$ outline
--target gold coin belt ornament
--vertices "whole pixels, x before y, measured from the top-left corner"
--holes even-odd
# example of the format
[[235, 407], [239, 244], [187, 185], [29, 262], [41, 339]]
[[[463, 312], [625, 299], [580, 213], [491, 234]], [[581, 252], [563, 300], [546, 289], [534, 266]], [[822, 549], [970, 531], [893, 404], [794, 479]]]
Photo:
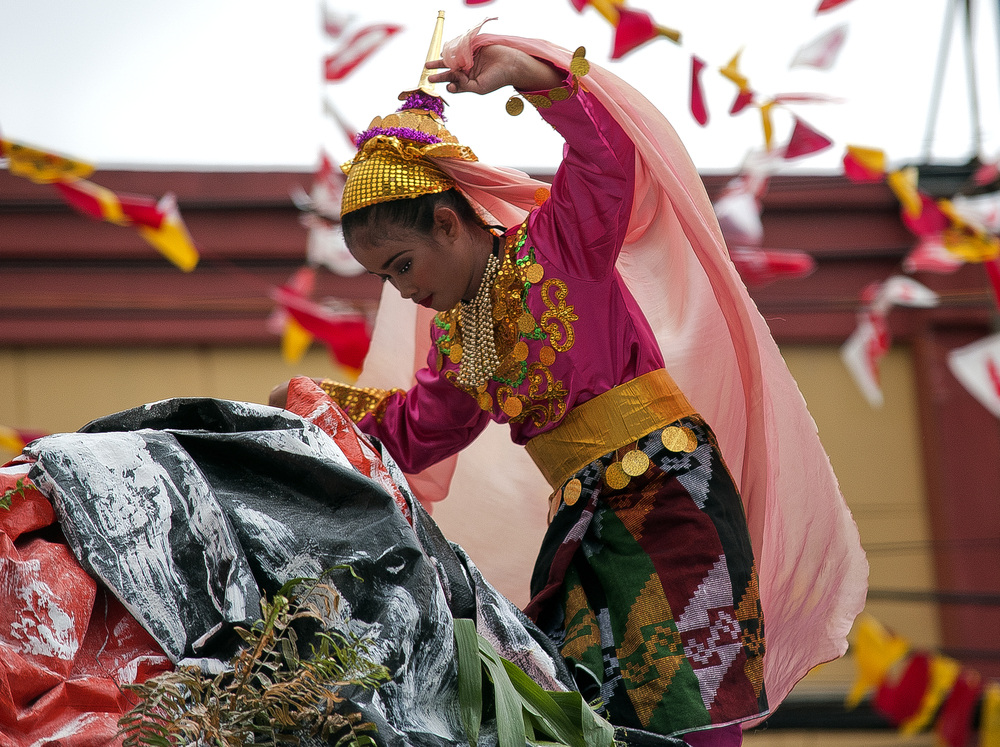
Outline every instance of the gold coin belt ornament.
[[572, 478], [563, 488], [563, 501], [569, 506], [575, 505], [579, 499], [582, 493], [582, 482], [576, 478]]
[[692, 453], [697, 447], [697, 438], [692, 430], [688, 428], [680, 426], [668, 426], [661, 431], [661, 440], [664, 447], [668, 450], [674, 452]]
[[650, 465], [650, 458], [642, 451], [638, 449], [631, 451], [622, 458], [621, 463], [622, 472], [631, 477], [637, 477], [644, 474], [648, 469]]
[[604, 478], [607, 485], [614, 490], [620, 490], [626, 487], [630, 481], [630, 477], [624, 472], [621, 462], [616, 461], [610, 465], [605, 471]]
[[500, 363], [495, 344], [492, 296], [491, 292], [500, 267], [500, 260], [494, 252], [489, 257], [480, 286], [474, 299], [470, 302], [460, 304], [460, 320], [463, 344], [458, 354], [460, 358], [457, 382], [460, 386], [476, 389], [483, 387], [492, 377]]

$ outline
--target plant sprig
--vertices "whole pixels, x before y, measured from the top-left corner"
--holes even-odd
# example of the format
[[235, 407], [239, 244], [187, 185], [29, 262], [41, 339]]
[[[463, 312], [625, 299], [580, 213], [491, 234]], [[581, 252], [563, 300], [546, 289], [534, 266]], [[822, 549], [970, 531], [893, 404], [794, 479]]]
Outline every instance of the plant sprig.
[[16, 481], [15, 486], [6, 490], [0, 497], [0, 508], [9, 510], [11, 508], [13, 499], [16, 496], [25, 497], [27, 491], [34, 488], [30, 483], [25, 482], [25, 478], [21, 477]]
[[300, 657], [295, 622], [310, 620], [323, 622], [337, 612], [339, 596], [333, 587], [313, 579], [295, 579], [285, 584], [271, 600], [261, 600], [262, 617], [249, 628], [235, 628], [245, 644], [230, 662], [230, 668], [214, 676], [205, 675], [199, 667], [182, 667], [126, 688], [141, 699], [119, 722], [124, 747], [171, 747], [190, 744], [237, 747], [250, 743], [257, 745], [297, 745], [302, 734], [320, 737], [342, 747], [374, 747], [373, 724], [364, 722], [360, 713], [346, 711], [339, 691], [346, 686], [376, 687], [390, 678], [386, 668], [369, 660], [367, 641], [355, 635], [328, 631], [314, 634], [309, 657]]

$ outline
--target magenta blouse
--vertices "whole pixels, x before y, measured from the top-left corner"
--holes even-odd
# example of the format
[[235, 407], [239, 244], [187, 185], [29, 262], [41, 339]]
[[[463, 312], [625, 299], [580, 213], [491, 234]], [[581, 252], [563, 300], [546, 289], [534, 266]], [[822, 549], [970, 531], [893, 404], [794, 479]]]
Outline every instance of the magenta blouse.
[[508, 230], [502, 252], [502, 266], [494, 290], [495, 336], [500, 366], [483, 391], [460, 388], [455, 381], [459, 367], [454, 343], [461, 342], [458, 308], [436, 315], [431, 331], [433, 342], [426, 367], [416, 372], [416, 384], [406, 392], [397, 390], [369, 403], [364, 413], [347, 408], [363, 431], [380, 439], [405, 472], [417, 472], [461, 450], [483, 430], [490, 419], [510, 425], [512, 440], [520, 445], [556, 426], [570, 409], [616, 386], [665, 365], [649, 325], [614, 266], [626, 235], [633, 200], [635, 147], [605, 108], [582, 88], [572, 96], [538, 111], [565, 138], [564, 158], [555, 175], [549, 194], [523, 225]]

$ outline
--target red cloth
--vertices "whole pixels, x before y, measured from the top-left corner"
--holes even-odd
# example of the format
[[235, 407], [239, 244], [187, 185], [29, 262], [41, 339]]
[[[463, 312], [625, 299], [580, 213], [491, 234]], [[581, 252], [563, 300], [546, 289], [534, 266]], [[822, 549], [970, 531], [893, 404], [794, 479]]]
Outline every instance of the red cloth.
[[[39, 492], [29, 487], [23, 494], [14, 496], [9, 510], [0, 509], [0, 729], [0, 747], [26, 747], [39, 744], [58, 744], [62, 747], [95, 747], [119, 744], [117, 721], [132, 705], [119, 686], [141, 681], [173, 667], [162, 651], [119, 601], [105, 593], [81, 568], [66, 545], [54, 538], [52, 532], [32, 534], [51, 526], [55, 519], [53, 508]], [[25, 478], [26, 465], [0, 467], [0, 493], [16, 487], [17, 479]]]

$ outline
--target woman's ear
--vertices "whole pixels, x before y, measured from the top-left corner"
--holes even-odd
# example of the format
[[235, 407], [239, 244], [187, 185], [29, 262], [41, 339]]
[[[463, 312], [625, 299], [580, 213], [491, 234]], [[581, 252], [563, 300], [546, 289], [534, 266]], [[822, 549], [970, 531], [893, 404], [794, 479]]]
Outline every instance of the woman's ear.
[[437, 205], [434, 211], [434, 230], [438, 238], [442, 240], [449, 240], [453, 241], [459, 235], [461, 226], [461, 219], [454, 209], [443, 205]]

